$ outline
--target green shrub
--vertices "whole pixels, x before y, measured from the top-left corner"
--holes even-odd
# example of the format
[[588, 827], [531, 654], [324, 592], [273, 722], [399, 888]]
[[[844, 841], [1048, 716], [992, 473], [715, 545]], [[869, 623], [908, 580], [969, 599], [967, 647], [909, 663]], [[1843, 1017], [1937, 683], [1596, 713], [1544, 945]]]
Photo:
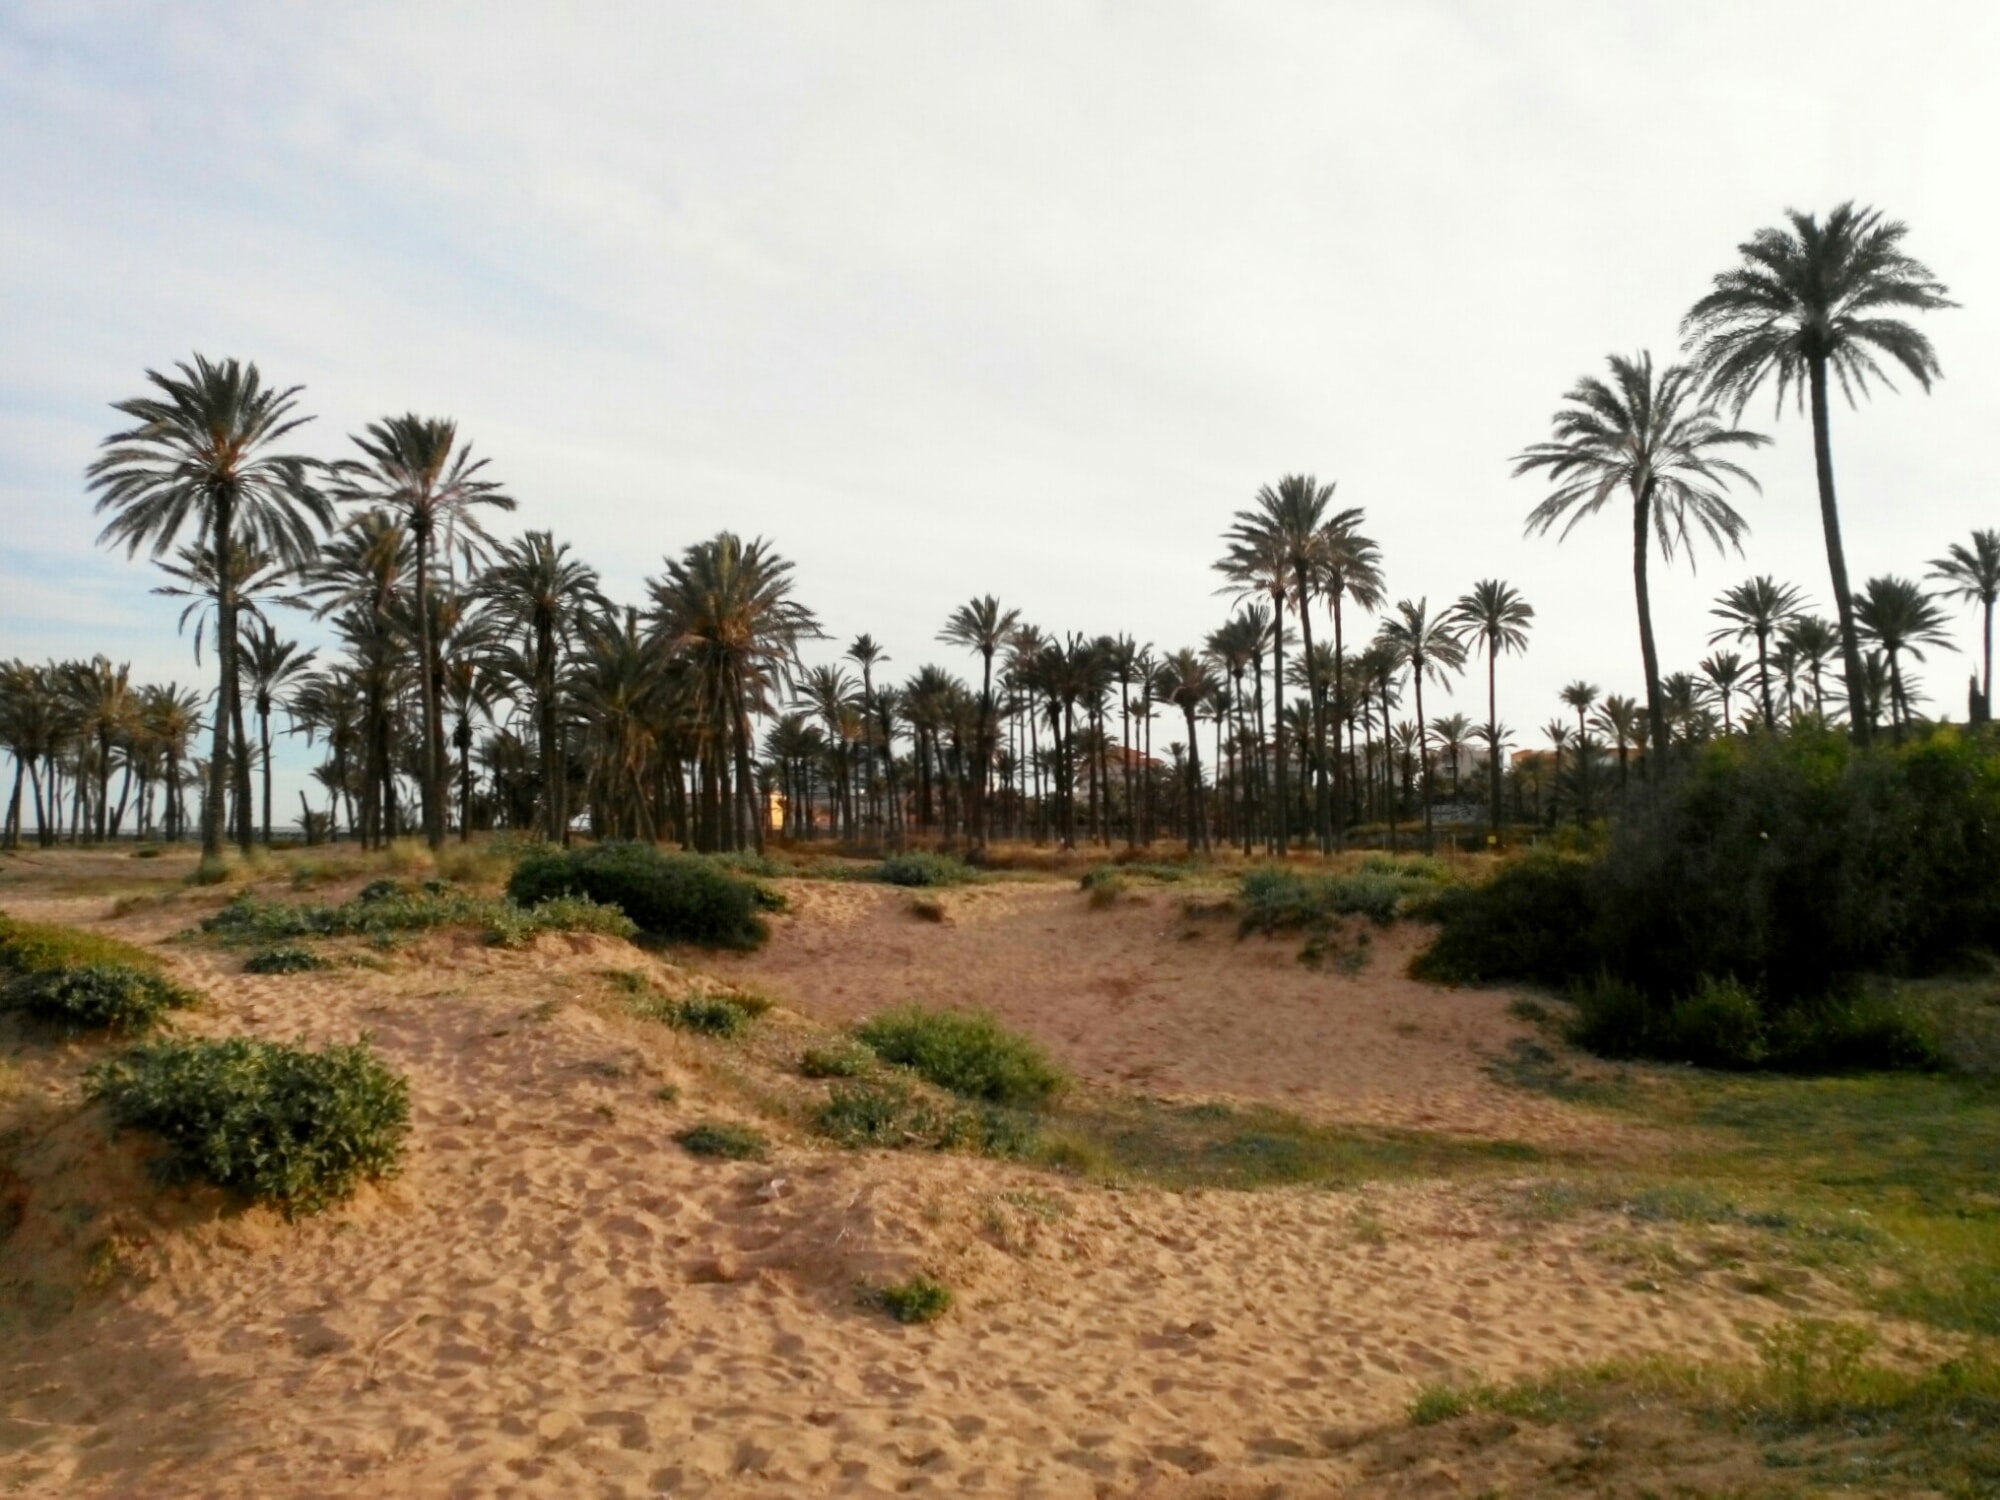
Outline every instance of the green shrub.
[[0, 971], [28, 972], [84, 966], [111, 965], [155, 971], [161, 966], [156, 956], [133, 944], [87, 931], [54, 924], [26, 921], [0, 912]]
[[1483, 884], [1440, 890], [1428, 903], [1428, 914], [1441, 925], [1437, 938], [1412, 966], [1418, 976], [1446, 983], [1477, 983], [1516, 978], [1559, 986], [1595, 972], [1598, 956], [1591, 942], [1591, 870], [1585, 861], [1553, 855], [1531, 855], [1508, 863]]
[[170, 1176], [197, 1175], [279, 1209], [288, 1217], [319, 1211], [347, 1196], [362, 1180], [391, 1175], [398, 1167], [409, 1118], [408, 1081], [382, 1064], [364, 1044], [334, 1045], [317, 1051], [233, 1037], [225, 1040], [172, 1040], [143, 1044], [91, 1071], [89, 1086], [120, 1125], [139, 1127], [163, 1137], [170, 1151], [162, 1166]]
[[679, 1131], [674, 1138], [693, 1155], [734, 1160], [764, 1160], [768, 1154], [768, 1144], [762, 1133], [751, 1126], [729, 1122], [701, 1122]]
[[1692, 995], [1661, 1001], [1628, 982], [1606, 978], [1574, 990], [1577, 1012], [1570, 1034], [1573, 1041], [1607, 1057], [1653, 1057], [1721, 1069], [1769, 1068], [1790, 1071], [1818, 1072], [1863, 1069], [1931, 1069], [1942, 1065], [1942, 1048], [1932, 1027], [1923, 1015], [1893, 1000], [1853, 992], [1776, 1008], [1734, 979], [1703, 976]]
[[510, 900], [496, 900], [431, 880], [416, 888], [388, 880], [373, 882], [352, 900], [336, 906], [271, 902], [245, 892], [200, 923], [202, 930], [228, 943], [274, 944], [307, 936], [363, 936], [381, 940], [399, 934], [445, 927], [475, 927], [500, 946], [519, 947], [541, 932], [583, 931], [630, 938], [637, 929], [617, 908], [576, 897], [557, 897], [524, 906]]
[[1046, 1101], [1060, 1091], [1065, 1079], [1033, 1040], [1003, 1029], [994, 1018], [983, 1013], [924, 1009], [912, 1006], [886, 1012], [871, 1019], [857, 1029], [859, 1039], [885, 1061], [909, 1068], [928, 1081], [963, 1097], [1000, 1105], [1033, 1106]]
[[882, 882], [905, 887], [922, 887], [945, 886], [967, 883], [975, 878], [973, 870], [963, 862], [952, 857], [923, 852], [911, 852], [889, 856], [875, 867], [873, 878]]
[[1413, 1425], [1426, 1426], [1453, 1419], [1463, 1415], [1471, 1409], [1471, 1402], [1465, 1394], [1452, 1386], [1424, 1386], [1412, 1400], [1408, 1409], [1408, 1418]]
[[563, 896], [580, 896], [621, 909], [644, 933], [659, 940], [738, 949], [754, 948], [765, 939], [768, 930], [759, 912], [777, 898], [751, 881], [737, 877], [706, 856], [666, 854], [645, 843], [611, 842], [564, 850], [550, 845], [536, 848], [521, 860], [508, 884], [508, 894], [524, 907]]
[[1114, 905], [1129, 888], [1129, 882], [1117, 867], [1102, 867], [1087, 874], [1079, 881], [1092, 909], [1105, 909]]
[[678, 1028], [712, 1036], [734, 1037], [746, 1029], [752, 1018], [752, 1009], [731, 998], [719, 996], [697, 996], [670, 1002], [658, 1009], [659, 1016]]
[[829, 1046], [807, 1048], [801, 1055], [799, 1069], [803, 1076], [815, 1079], [860, 1077], [875, 1065], [875, 1056], [869, 1049], [852, 1042], [842, 1042]]
[[1303, 875], [1281, 868], [1259, 868], [1244, 875], [1239, 886], [1240, 935], [1322, 927], [1338, 916], [1361, 915], [1382, 926], [1393, 920], [1405, 898], [1429, 893], [1435, 883], [1434, 877], [1386, 868], [1363, 868], [1359, 873], [1343, 875]]
[[330, 961], [309, 949], [296, 945], [275, 945], [256, 950], [247, 957], [243, 966], [245, 972], [255, 974], [288, 974], [330, 969], [332, 965]]
[[875, 1290], [870, 1300], [897, 1321], [906, 1324], [920, 1324], [932, 1322], [943, 1316], [953, 1305], [954, 1297], [949, 1288], [922, 1273], [916, 1273], [900, 1283], [893, 1283]]
[[112, 964], [93, 964], [30, 971], [16, 976], [0, 988], [0, 1007], [21, 1011], [39, 1021], [75, 1032], [102, 1030], [133, 1032], [149, 1029], [169, 1010], [194, 1006], [198, 998], [152, 970]]

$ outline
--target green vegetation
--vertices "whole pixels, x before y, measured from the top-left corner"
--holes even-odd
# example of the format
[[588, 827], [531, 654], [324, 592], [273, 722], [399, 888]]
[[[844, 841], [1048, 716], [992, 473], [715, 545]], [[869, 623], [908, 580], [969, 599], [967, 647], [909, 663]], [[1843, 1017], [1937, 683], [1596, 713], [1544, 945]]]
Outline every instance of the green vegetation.
[[975, 872], [962, 861], [952, 857], [924, 852], [911, 852], [893, 855], [881, 861], [872, 871], [872, 878], [885, 883], [906, 887], [925, 887], [948, 886], [968, 883], [976, 878]]
[[300, 937], [364, 936], [381, 942], [414, 932], [445, 927], [470, 927], [482, 930], [490, 941], [502, 946], [520, 946], [542, 932], [581, 931], [628, 938], [637, 930], [621, 911], [585, 898], [558, 895], [529, 905], [481, 896], [433, 879], [415, 887], [388, 879], [370, 883], [354, 899], [336, 906], [272, 902], [245, 891], [201, 923], [201, 930], [229, 943], [270, 945]]
[[714, 858], [664, 853], [648, 844], [612, 842], [567, 849], [552, 845], [537, 847], [524, 856], [508, 882], [508, 893], [518, 905], [531, 906], [560, 897], [580, 897], [618, 908], [647, 936], [659, 941], [738, 949], [755, 948], [769, 933], [760, 913], [783, 905], [775, 893], [735, 874]]
[[742, 1033], [766, 1005], [726, 996], [708, 995], [661, 1001], [641, 1008], [643, 1013], [681, 1029], [718, 1037], [733, 1037]]
[[920, 1271], [897, 1283], [891, 1283], [875, 1290], [867, 1299], [901, 1324], [925, 1324], [941, 1318], [953, 1306], [954, 1296], [950, 1289]]
[[317, 1051], [234, 1037], [226, 1040], [167, 1040], [140, 1045], [92, 1070], [88, 1086], [120, 1125], [142, 1128], [160, 1136], [170, 1149], [160, 1168], [169, 1177], [198, 1176], [281, 1210], [287, 1217], [318, 1212], [349, 1195], [361, 1181], [392, 1174], [398, 1166], [409, 1117], [407, 1080], [384, 1066], [364, 1044], [333, 1045]]
[[1418, 972], [1444, 980], [1524, 979], [1579, 986], [1579, 1040], [1615, 1055], [1645, 1055], [1723, 1065], [1803, 1069], [1936, 1065], [1938, 1043], [1913, 1011], [1865, 994], [1866, 976], [1924, 974], [2000, 942], [2000, 748], [1943, 730], [1899, 748], [1857, 749], [1842, 736], [1797, 730], [1790, 737], [1721, 742], [1619, 821], [1604, 852], [1591, 860], [1529, 859], [1510, 864], [1483, 886], [1444, 894], [1431, 907], [1444, 928]]
[[124, 941], [66, 926], [22, 920], [0, 912], [0, 971], [23, 973], [72, 967], [108, 965], [157, 971], [161, 964], [155, 955]]
[[265, 975], [298, 973], [325, 970], [333, 967], [331, 961], [307, 948], [294, 944], [279, 944], [258, 949], [246, 957], [243, 967], [245, 972]]
[[73, 1034], [91, 1031], [141, 1032], [152, 1027], [170, 1010], [195, 1006], [199, 998], [151, 969], [112, 964], [92, 964], [30, 970], [15, 976], [0, 987], [0, 1009], [14, 1010]]
[[939, 1087], [965, 1098], [1003, 1106], [1035, 1106], [1045, 1103], [1062, 1089], [1065, 1079], [1033, 1040], [1006, 1030], [988, 1014], [908, 1006], [875, 1016], [856, 1029], [857, 1038], [885, 1061], [906, 1068]]
[[808, 1047], [801, 1054], [799, 1070], [804, 1077], [816, 1079], [851, 1078], [861, 1076], [878, 1066], [875, 1056], [870, 1049], [855, 1042], [843, 1040], [829, 1045]]
[[814, 1130], [848, 1148], [878, 1147], [896, 1149], [961, 1150], [1002, 1157], [1027, 1157], [1034, 1151], [1038, 1118], [1033, 1112], [986, 1105], [963, 1105], [931, 1094], [901, 1078], [886, 1077], [833, 1084], [825, 1104], [811, 1118]]
[[1304, 874], [1277, 867], [1254, 869], [1243, 876], [1239, 886], [1240, 932], [1245, 934], [1321, 928], [1336, 917], [1358, 915], [1384, 926], [1396, 917], [1406, 901], [1434, 896], [1449, 880], [1449, 872], [1440, 861], [1418, 858], [1394, 860], [1381, 856], [1368, 856], [1352, 874]]
[[769, 1146], [763, 1134], [752, 1126], [731, 1122], [704, 1121], [690, 1126], [676, 1133], [675, 1140], [693, 1155], [731, 1160], [762, 1161], [768, 1156]]

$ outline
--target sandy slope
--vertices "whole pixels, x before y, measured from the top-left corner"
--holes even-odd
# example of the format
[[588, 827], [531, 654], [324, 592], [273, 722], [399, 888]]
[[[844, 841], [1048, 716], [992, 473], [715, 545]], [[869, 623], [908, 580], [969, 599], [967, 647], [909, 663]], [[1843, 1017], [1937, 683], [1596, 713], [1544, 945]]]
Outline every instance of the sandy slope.
[[[256, 979], [198, 947], [162, 950], [214, 1003], [187, 1024], [196, 1031], [346, 1039], [363, 1030], [413, 1081], [416, 1116], [408, 1173], [335, 1214], [296, 1225], [145, 1187], [134, 1153], [73, 1107], [77, 1054], [21, 1049], [13, 1076], [32, 1135], [17, 1157], [32, 1200], [4, 1254], [10, 1278], [108, 1243], [120, 1269], [69, 1313], [10, 1326], [0, 1396], [0, 1492], [71, 1496], [978, 1494], [1267, 1493], [1319, 1494], [1349, 1475], [1351, 1435], [1397, 1414], [1420, 1383], [1450, 1374], [1493, 1377], [1624, 1352], [1741, 1353], [1741, 1320], [1768, 1320], [1778, 1308], [1692, 1286], [1642, 1294], [1590, 1247], [1605, 1226], [1586, 1216], [1542, 1227], [1505, 1215], [1498, 1192], [1445, 1185], [1189, 1196], [1095, 1188], [1023, 1168], [964, 1158], [841, 1153], [794, 1141], [763, 1166], [691, 1159], [668, 1136], [690, 1118], [742, 1112], [695, 1042], [614, 1013], [592, 971], [641, 961], [617, 944], [547, 941], [527, 955], [438, 942], [390, 971]], [[1478, 1049], [1510, 1035], [1501, 997], [1426, 991], [1385, 954], [1357, 980], [1303, 972], [1284, 948], [1177, 938], [1161, 907], [1091, 914], [1071, 891], [1024, 885], [954, 895], [952, 925], [914, 923], [893, 891], [805, 886], [767, 953], [737, 966], [803, 1009], [840, 1017], [906, 997], [985, 1003], [1044, 1036], [1077, 1068], [1160, 1090], [1251, 1094], [1369, 1120], [1551, 1139], [1597, 1128], [1563, 1105], [1502, 1090], [1482, 1073]], [[855, 1289], [923, 1265], [960, 1290], [961, 1305], [938, 1326], [905, 1330], [857, 1304]], [[114, 930], [159, 939], [187, 921], [185, 912], [133, 916]], [[106, 905], [9, 900], [16, 912], [74, 920]]]

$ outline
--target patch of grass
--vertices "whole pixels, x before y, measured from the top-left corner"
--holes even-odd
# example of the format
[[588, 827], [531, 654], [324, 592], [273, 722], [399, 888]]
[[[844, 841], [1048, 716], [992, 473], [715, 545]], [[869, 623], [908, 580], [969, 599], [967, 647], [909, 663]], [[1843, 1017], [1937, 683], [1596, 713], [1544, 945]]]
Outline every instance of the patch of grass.
[[335, 906], [273, 902], [245, 892], [202, 921], [201, 930], [228, 944], [271, 944], [301, 937], [362, 936], [378, 942], [417, 931], [465, 926], [482, 930], [489, 941], [501, 946], [519, 947], [543, 932], [588, 932], [630, 938], [637, 930], [621, 911], [582, 898], [558, 897], [525, 907], [513, 901], [482, 896], [433, 880], [414, 887], [390, 879], [371, 882], [352, 900]]
[[1465, 1392], [1457, 1388], [1443, 1385], [1428, 1385], [1420, 1389], [1409, 1405], [1407, 1415], [1412, 1425], [1427, 1426], [1459, 1417], [1472, 1409], [1472, 1402]]
[[1406, 898], [1434, 894], [1444, 876], [1441, 864], [1437, 873], [1402, 868], [1405, 863], [1377, 860], [1350, 874], [1303, 875], [1285, 868], [1260, 868], [1246, 873], [1239, 884], [1240, 934], [1265, 933], [1318, 927], [1339, 916], [1363, 916], [1381, 926], [1395, 919]]
[[765, 1136], [753, 1126], [730, 1122], [703, 1121], [676, 1132], [675, 1140], [693, 1155], [731, 1160], [761, 1161], [768, 1157], [769, 1147]]
[[1004, 1106], [1031, 1107], [1043, 1104], [1060, 1092], [1066, 1080], [1034, 1040], [1005, 1029], [992, 1016], [978, 1012], [926, 1009], [910, 1006], [878, 1014], [857, 1028], [856, 1037], [886, 1062], [907, 1068], [931, 1083], [961, 1097]]
[[933, 887], [966, 884], [976, 879], [976, 873], [962, 861], [952, 857], [925, 852], [911, 852], [889, 856], [876, 865], [871, 878], [885, 883], [907, 887]]
[[105, 1102], [117, 1124], [153, 1131], [170, 1147], [161, 1169], [169, 1177], [200, 1176], [292, 1216], [317, 1212], [348, 1196], [361, 1181], [393, 1174], [398, 1168], [409, 1118], [408, 1081], [382, 1064], [363, 1043], [314, 1050], [233, 1037], [225, 1040], [170, 1040], [143, 1044], [91, 1071], [88, 1086], [92, 1096]]
[[73, 1034], [95, 1031], [140, 1032], [152, 1028], [168, 1011], [195, 1006], [199, 998], [151, 969], [109, 963], [38, 969], [17, 975], [0, 988], [0, 1008], [22, 1012], [35, 1020]]
[[333, 967], [331, 961], [307, 948], [297, 945], [275, 945], [255, 950], [246, 958], [243, 967], [246, 973], [265, 975], [288, 974], [325, 970]]
[[953, 1305], [954, 1295], [948, 1287], [920, 1271], [902, 1281], [876, 1288], [867, 1299], [901, 1324], [923, 1324], [933, 1322], [945, 1315]]
[[159, 958], [143, 949], [118, 939], [67, 926], [22, 920], [0, 912], [0, 970], [24, 973], [63, 968], [109, 965], [153, 971], [161, 968]]
[[721, 1038], [731, 1038], [742, 1034], [769, 1003], [716, 995], [704, 995], [656, 1002], [640, 1007], [642, 1013], [680, 1029]]
[[843, 1041], [824, 1046], [807, 1047], [800, 1056], [799, 1071], [804, 1077], [816, 1079], [843, 1079], [863, 1076], [875, 1068], [877, 1061], [873, 1052], [856, 1042]]

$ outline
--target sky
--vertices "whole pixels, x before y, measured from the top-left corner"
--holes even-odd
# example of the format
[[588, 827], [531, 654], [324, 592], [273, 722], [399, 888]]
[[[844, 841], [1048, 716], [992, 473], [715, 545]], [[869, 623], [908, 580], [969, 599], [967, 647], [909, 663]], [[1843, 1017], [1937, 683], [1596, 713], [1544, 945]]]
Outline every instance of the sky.
[[[1513, 582], [1538, 611], [1530, 652], [1503, 667], [1501, 715], [1529, 742], [1574, 679], [1636, 696], [1641, 682], [1625, 524], [1608, 512], [1563, 541], [1522, 536], [1538, 483], [1509, 476], [1573, 382], [1615, 352], [1675, 353], [1680, 316], [1756, 228], [1852, 198], [1892, 215], [1963, 307], [1928, 316], [1946, 378], [1834, 411], [1834, 441], [1851, 575], [1909, 574], [2000, 512], [1986, 455], [2000, 411], [2000, 201], [1992, 187], [2000, 8], [1989, 4], [1727, 3], [895, 3], [261, 5], [0, 1], [0, 658], [110, 654], [146, 680], [206, 681], [149, 564], [102, 550], [82, 471], [147, 371], [199, 352], [254, 360], [316, 415], [298, 445], [332, 459], [367, 421], [398, 411], [452, 416], [521, 504], [514, 525], [555, 530], [632, 603], [664, 557], [724, 528], [772, 539], [830, 635], [809, 660], [870, 631], [901, 671], [975, 663], [934, 637], [954, 605], [989, 591], [1047, 631], [1126, 632], [1165, 649], [1198, 642], [1228, 611], [1213, 568], [1230, 515], [1288, 472], [1329, 478], [1382, 545], [1391, 595], [1446, 603], [1486, 576]], [[1667, 670], [1695, 664], [1721, 587], [1769, 571], [1830, 606], [1806, 424], [1760, 400], [1746, 417], [1776, 440], [1753, 458], [1745, 551], [1656, 575], [1654, 614]], [[1969, 656], [1937, 654], [1922, 672], [1940, 707], [1961, 713]], [[1466, 683], [1426, 707], [1481, 717], [1481, 694]], [[281, 749], [281, 807], [313, 753]]]

